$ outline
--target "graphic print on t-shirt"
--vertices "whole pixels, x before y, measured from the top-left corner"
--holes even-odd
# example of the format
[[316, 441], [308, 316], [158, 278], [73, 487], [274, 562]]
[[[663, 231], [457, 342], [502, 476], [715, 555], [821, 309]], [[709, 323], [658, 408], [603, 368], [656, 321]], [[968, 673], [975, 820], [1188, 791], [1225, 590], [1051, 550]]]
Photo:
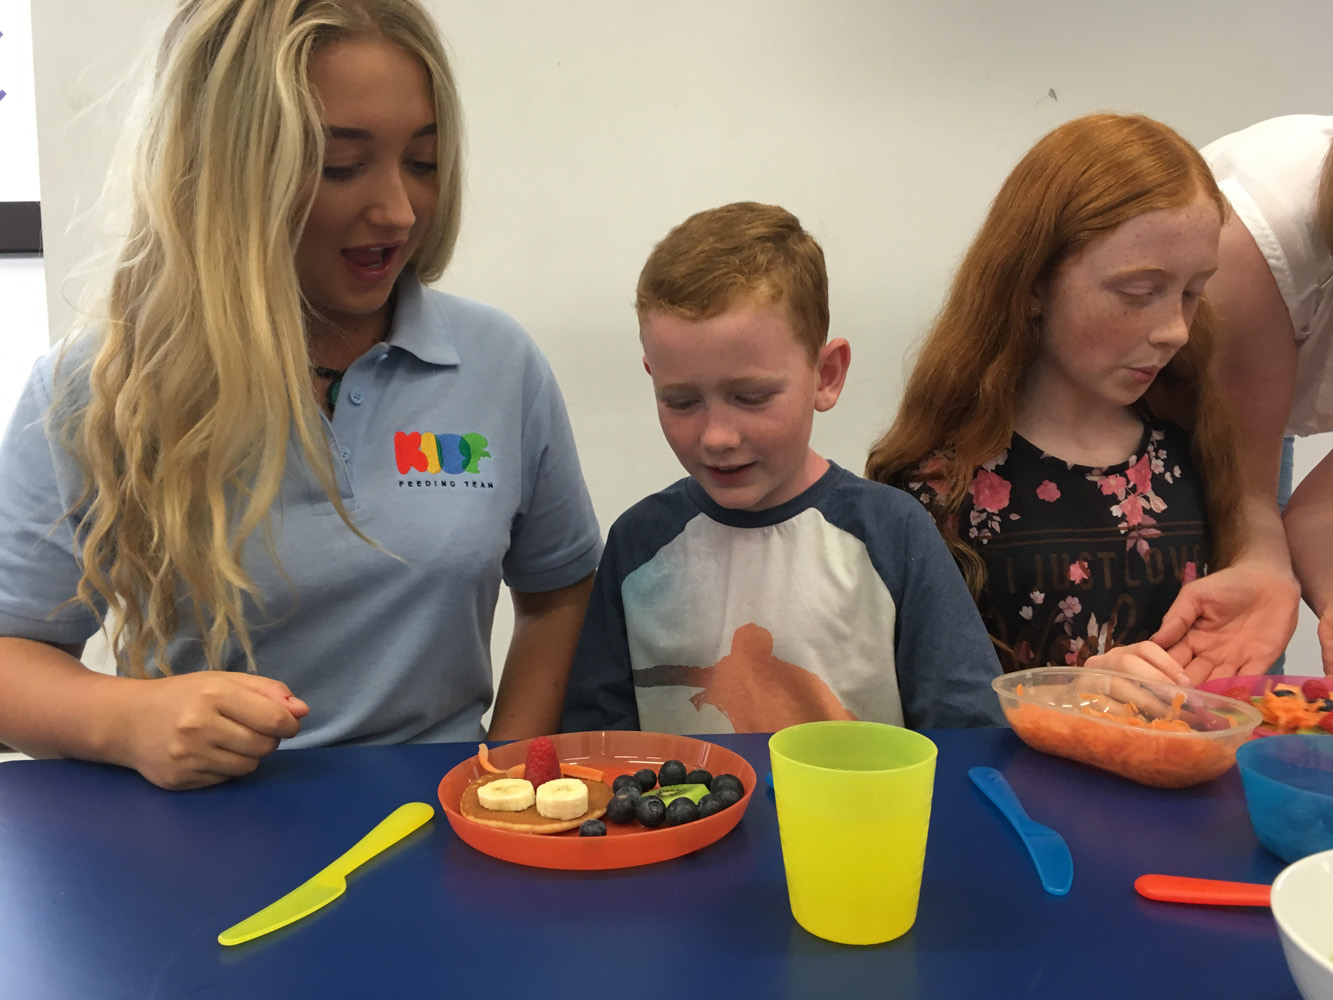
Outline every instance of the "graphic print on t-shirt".
[[444, 473], [449, 474], [478, 474], [480, 459], [492, 457], [487, 450], [487, 437], [477, 433], [455, 433], [407, 432], [397, 431], [394, 436], [395, 456], [399, 473], [407, 474], [413, 470], [430, 474]]
[[[1007, 670], [1048, 665], [1077, 665], [1112, 648], [1149, 638], [1184, 584], [1205, 573], [1211, 555], [1202, 485], [1192, 462], [1188, 434], [1173, 425], [1146, 424], [1138, 449], [1118, 466], [1094, 468], [1063, 462], [1014, 433], [1009, 448], [978, 469], [957, 515], [956, 533], [982, 557], [987, 575], [980, 606], [992, 635], [1005, 645], [1000, 658]], [[942, 481], [922, 480], [908, 486], [929, 507]]]
[[873, 719], [901, 724], [902, 716], [894, 658], [896, 607], [862, 540], [830, 523], [817, 508], [808, 508], [780, 522], [738, 530], [697, 514], [622, 580], [620, 592], [640, 725], [644, 730], [681, 733], [774, 732], [799, 712], [829, 712], [817, 717]]
[[773, 653], [773, 634], [757, 624], [747, 623], [734, 630], [730, 652], [711, 666], [662, 665], [634, 671], [636, 688], [677, 687], [701, 688], [687, 699], [698, 709], [710, 704], [726, 717], [736, 732], [764, 731], [812, 721], [857, 719], [819, 676], [799, 666], [780, 660]]

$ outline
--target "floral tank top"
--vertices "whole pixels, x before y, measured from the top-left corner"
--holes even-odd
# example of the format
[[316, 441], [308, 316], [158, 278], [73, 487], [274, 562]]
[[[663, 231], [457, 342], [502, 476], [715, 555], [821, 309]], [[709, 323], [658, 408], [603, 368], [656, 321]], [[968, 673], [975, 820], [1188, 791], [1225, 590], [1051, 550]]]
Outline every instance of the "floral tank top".
[[[1036, 666], [1082, 664], [1090, 656], [1151, 637], [1183, 584], [1206, 572], [1210, 556], [1203, 489], [1190, 456], [1188, 434], [1171, 424], [1148, 425], [1136, 453], [1123, 465], [1101, 468], [1072, 465], [1045, 453], [1015, 433], [1007, 450], [977, 470], [958, 516], [956, 533], [981, 556], [988, 571], [980, 608], [991, 635], [1012, 652], [1000, 651], [1002, 664], [1010, 671]], [[937, 495], [930, 481], [908, 483], [908, 489], [929, 507]]]

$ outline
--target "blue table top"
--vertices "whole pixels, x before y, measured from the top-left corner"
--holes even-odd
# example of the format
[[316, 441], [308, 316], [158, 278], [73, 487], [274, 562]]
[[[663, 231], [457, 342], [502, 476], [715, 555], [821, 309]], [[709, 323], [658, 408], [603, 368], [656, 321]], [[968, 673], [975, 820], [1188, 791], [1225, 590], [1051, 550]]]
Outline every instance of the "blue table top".
[[[436, 820], [351, 875], [346, 895], [304, 920], [242, 946], [223, 948], [216, 934], [310, 877], [404, 801], [437, 803], [436, 786], [446, 771], [475, 752], [471, 743], [279, 751], [249, 777], [191, 793], [164, 793], [129, 771], [74, 761], [22, 761], [0, 765], [0, 997], [25, 999], [507, 996], [753, 997], [1184, 997], [1261, 999], [1297, 998], [1269, 910], [1170, 905], [1138, 898], [1132, 880], [1148, 872], [1270, 882], [1284, 865], [1254, 838], [1236, 772], [1183, 791], [1152, 789], [1026, 748], [1009, 730], [931, 731], [940, 754], [920, 907], [915, 929], [895, 942], [860, 949], [823, 942], [796, 926], [788, 908], [772, 792], [760, 789], [733, 833], [691, 856], [640, 868], [584, 873], [526, 868], [481, 855], [458, 839], [437, 807]], [[1033, 817], [1064, 834], [1074, 857], [1074, 886], [1066, 897], [1046, 895], [1018, 836], [965, 776], [977, 763], [1001, 769]], [[710, 737], [746, 756], [761, 775], [769, 770], [765, 735]]]

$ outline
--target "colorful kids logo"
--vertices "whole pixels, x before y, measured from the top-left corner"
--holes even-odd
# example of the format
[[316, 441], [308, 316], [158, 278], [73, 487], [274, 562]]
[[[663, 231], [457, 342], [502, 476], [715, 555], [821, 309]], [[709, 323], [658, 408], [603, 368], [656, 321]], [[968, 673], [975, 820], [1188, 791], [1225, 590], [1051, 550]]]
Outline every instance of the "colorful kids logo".
[[394, 441], [397, 466], [401, 475], [414, 471], [434, 474], [442, 472], [449, 474], [468, 473], [478, 475], [480, 459], [492, 457], [486, 449], [488, 442], [484, 436], [476, 433], [456, 434], [435, 434], [428, 432], [396, 432]]

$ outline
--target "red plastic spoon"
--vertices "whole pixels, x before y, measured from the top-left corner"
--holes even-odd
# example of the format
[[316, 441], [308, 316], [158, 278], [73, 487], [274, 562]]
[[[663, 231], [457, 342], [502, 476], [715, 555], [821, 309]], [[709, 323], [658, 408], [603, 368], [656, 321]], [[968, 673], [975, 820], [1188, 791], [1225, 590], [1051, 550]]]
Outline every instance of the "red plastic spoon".
[[1266, 884], [1247, 883], [1155, 874], [1147, 874], [1135, 879], [1134, 887], [1141, 895], [1154, 900], [1209, 905], [1258, 906], [1266, 907], [1270, 905], [1271, 886]]

